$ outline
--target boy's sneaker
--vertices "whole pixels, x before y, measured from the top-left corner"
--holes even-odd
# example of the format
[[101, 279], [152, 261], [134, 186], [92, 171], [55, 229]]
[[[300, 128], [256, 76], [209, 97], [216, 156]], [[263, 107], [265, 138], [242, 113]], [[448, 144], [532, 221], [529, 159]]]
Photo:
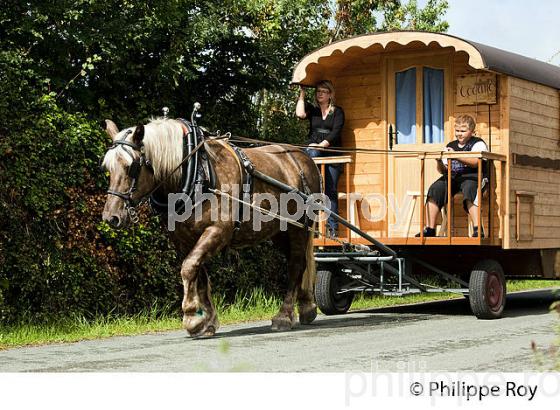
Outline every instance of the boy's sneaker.
[[[473, 233], [472, 237], [477, 238], [479, 234], [478, 231], [478, 227], [473, 227]], [[484, 238], [484, 232], [481, 232], [481, 238]]]
[[[426, 237], [435, 237], [436, 235], [436, 230], [433, 228], [425, 227], [423, 231], [423, 236]], [[419, 233], [414, 236], [416, 237], [420, 237], [421, 235], [421, 233]]]

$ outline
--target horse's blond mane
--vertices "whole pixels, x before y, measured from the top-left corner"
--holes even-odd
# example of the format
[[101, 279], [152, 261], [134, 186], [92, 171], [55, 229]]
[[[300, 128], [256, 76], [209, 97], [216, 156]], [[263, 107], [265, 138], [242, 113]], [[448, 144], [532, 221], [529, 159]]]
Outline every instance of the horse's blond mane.
[[155, 119], [149, 122], [145, 127], [144, 143], [146, 158], [151, 161], [154, 171], [154, 176], [157, 182], [169, 177], [166, 182], [171, 185], [177, 184], [181, 181], [182, 172], [181, 167], [170, 176], [169, 176], [181, 162], [183, 159], [183, 129], [181, 125], [177, 120], [171, 119]]
[[[146, 157], [151, 163], [153, 168], [156, 181], [160, 181], [168, 177], [165, 184], [175, 185], [180, 182], [182, 174], [181, 167], [170, 176], [169, 176], [181, 162], [183, 158], [183, 130], [178, 120], [157, 118], [150, 121], [145, 127], [145, 132], [143, 141]], [[116, 172], [119, 166], [119, 159], [129, 165], [132, 161], [132, 157], [125, 152], [127, 150], [132, 153], [132, 148], [119, 145], [107, 151], [103, 161], [103, 166], [111, 173]], [[135, 126], [122, 130], [117, 134], [116, 139], [121, 139], [128, 129], [131, 131], [125, 140], [132, 142], [132, 136], [135, 130]]]

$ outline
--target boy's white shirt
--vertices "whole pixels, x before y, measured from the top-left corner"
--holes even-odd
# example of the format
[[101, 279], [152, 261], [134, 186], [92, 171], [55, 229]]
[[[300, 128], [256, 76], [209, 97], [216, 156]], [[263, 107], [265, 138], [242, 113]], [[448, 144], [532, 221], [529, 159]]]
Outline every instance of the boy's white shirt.
[[488, 151], [487, 145], [486, 145], [484, 141], [479, 141], [475, 143], [472, 148], [471, 151], [475, 152], [479, 152]]

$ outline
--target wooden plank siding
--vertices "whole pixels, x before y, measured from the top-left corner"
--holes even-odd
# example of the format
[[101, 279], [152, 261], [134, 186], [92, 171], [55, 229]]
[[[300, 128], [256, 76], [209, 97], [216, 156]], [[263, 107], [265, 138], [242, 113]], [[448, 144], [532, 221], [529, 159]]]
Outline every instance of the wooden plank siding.
[[[456, 104], [454, 90], [445, 90], [453, 96], [447, 110], [446, 121], [452, 126], [456, 117], [463, 114], [470, 114], [477, 122], [477, 135], [490, 146], [492, 152], [506, 155], [508, 160], [504, 167], [495, 162], [493, 169], [491, 216], [493, 237], [492, 242], [506, 249], [549, 248], [553, 247], [560, 248], [560, 171], [512, 164], [511, 153], [560, 160], [560, 96], [558, 90], [498, 73], [498, 103], [493, 105], [480, 104], [472, 106], [460, 106]], [[387, 135], [388, 98], [387, 91], [387, 58], [381, 54], [352, 60], [351, 66], [339, 66], [330, 73], [336, 89], [337, 103], [345, 110], [346, 122], [343, 132], [343, 147], [362, 148], [380, 151], [368, 153], [351, 153], [349, 187], [344, 176], [340, 180], [339, 191], [357, 192], [365, 196], [369, 194], [383, 195], [387, 192], [389, 177], [385, 172], [389, 158], [384, 151], [388, 148]], [[534, 207], [533, 240], [517, 241], [517, 191], [535, 192]], [[462, 52], [452, 54], [451, 63], [452, 82], [455, 89], [458, 76], [476, 73], [468, 64], [468, 56]], [[387, 226], [390, 221], [368, 221], [363, 216], [358, 202], [360, 227], [375, 237], [386, 237], [388, 230]], [[466, 236], [467, 218], [459, 196], [454, 202], [453, 234]], [[482, 200], [483, 225], [488, 228], [488, 198]], [[372, 203], [370, 211], [374, 214], [382, 209], [380, 203]], [[340, 207], [342, 216], [346, 216], [346, 206], [341, 202]], [[527, 220], [529, 213], [519, 214], [522, 223]], [[446, 130], [447, 139], [454, 138], [452, 130]], [[426, 191], [433, 181], [429, 177], [425, 182]], [[416, 181], [410, 185], [412, 191], [418, 185]], [[392, 58], [400, 53], [391, 52]]]
[[[510, 164], [509, 197], [509, 248], [560, 248], [560, 170], [556, 170], [537, 167]], [[510, 110], [510, 154], [519, 154], [560, 160], [560, 148], [558, 144], [560, 136], [560, 98], [558, 90], [516, 78], [510, 78], [509, 96]], [[534, 191], [534, 231], [532, 240], [516, 241], [517, 195], [519, 191]], [[520, 214], [521, 223], [529, 224], [528, 215]]]
[[[493, 153], [508, 154], [508, 126], [504, 127], [504, 108], [506, 104], [507, 92], [504, 88], [506, 83], [506, 77], [498, 74], [498, 93], [497, 104], [490, 105], [482, 104], [471, 106], [459, 106], [454, 100], [453, 113], [453, 119], [460, 115], [466, 114], [472, 116], [477, 123], [477, 136], [483, 139]], [[503, 203], [504, 193], [504, 185], [507, 180], [500, 171], [500, 166], [497, 162], [493, 168], [494, 181], [491, 181], [493, 191], [492, 196], [493, 200], [491, 205], [492, 211], [492, 229], [493, 235], [492, 240], [496, 243], [504, 239], [504, 218], [507, 210], [499, 205]], [[454, 218], [453, 223], [457, 228], [455, 234], [465, 236], [467, 227], [467, 217], [462, 206], [462, 198], [456, 198], [454, 204]], [[454, 57], [454, 66], [453, 70], [455, 75], [454, 90], [457, 85], [457, 77], [464, 75], [477, 73], [474, 69], [468, 65], [468, 56], [464, 53], [457, 53]], [[488, 230], [488, 199], [486, 194], [481, 201], [482, 205], [481, 209], [483, 224], [486, 231]]]
[[[345, 111], [346, 121], [343, 133], [343, 146], [351, 148], [363, 148], [382, 151], [377, 153], [358, 153], [352, 154], [353, 161], [350, 165], [350, 176], [349, 191], [359, 193], [363, 195], [374, 194], [384, 195], [387, 190], [388, 177], [385, 173], [388, 157], [382, 152], [388, 148], [386, 119], [387, 113], [387, 93], [385, 81], [386, 60], [384, 56], [377, 55], [363, 58], [357, 62], [354, 58], [350, 67], [338, 67], [331, 78], [335, 85], [337, 102]], [[452, 128], [456, 115], [467, 114], [473, 116], [477, 122], [477, 134], [489, 144], [491, 135], [492, 152], [507, 153], [507, 145], [503, 143], [501, 93], [498, 103], [494, 105], [456, 106], [454, 89], [445, 91], [453, 96], [447, 114], [451, 130], [446, 130], [447, 142], [454, 139]], [[501, 184], [501, 172], [493, 172], [498, 180], [493, 182], [494, 190], [492, 208], [492, 226], [496, 242], [502, 237], [503, 228], [501, 224], [504, 212], [499, 206], [502, 195], [495, 187]], [[453, 89], [455, 88], [457, 76], [475, 72], [469, 65], [465, 53], [455, 53], [450, 57]], [[374, 236], [381, 237], [386, 235], [388, 221], [368, 221], [363, 216], [361, 210], [362, 203], [358, 201], [358, 210], [360, 227]], [[454, 234], [466, 236], [468, 219], [461, 205], [461, 197], [455, 200], [454, 217]], [[486, 196], [483, 200], [483, 226], [488, 227], [487, 200]], [[381, 204], [374, 201], [370, 204], [370, 213], [375, 214], [381, 210]], [[346, 191], [345, 178], [340, 178], [339, 192]], [[345, 216], [346, 207], [340, 203], [341, 215]], [[433, 181], [428, 177], [425, 182], [426, 190]], [[416, 203], [415, 220], [418, 216], [419, 203]], [[413, 190], [418, 183], [414, 181], [409, 189]], [[401, 52], [403, 57], [407, 57], [407, 52]], [[400, 53], [391, 53], [393, 58]], [[425, 165], [432, 167], [431, 161]]]
[[[345, 125], [342, 137], [342, 143], [343, 147], [381, 150], [385, 149], [383, 138], [385, 131], [385, 124], [382, 118], [382, 81], [380, 56], [374, 58], [368, 57], [358, 63], [354, 62], [351, 67], [344, 68], [336, 77], [332, 78], [336, 91], [336, 103], [345, 110]], [[383, 153], [352, 153], [353, 161], [350, 165], [349, 192], [356, 192], [365, 195], [376, 192], [381, 194], [384, 189], [384, 162]], [[379, 237], [381, 233], [380, 223], [372, 223], [365, 220], [358, 211], [360, 228], [376, 233]], [[339, 192], [346, 191], [345, 177], [340, 177]], [[342, 202], [338, 205], [342, 216], [346, 217], [346, 204]], [[357, 202], [359, 210], [361, 202]]]
[[[382, 83], [382, 69], [380, 56], [373, 56], [364, 58], [343, 69], [333, 80], [336, 90], [337, 104], [344, 108], [346, 121], [343, 133], [343, 140], [342, 145], [351, 148], [360, 148], [376, 150], [385, 150], [385, 122], [383, 118]], [[350, 182], [349, 191], [359, 193], [365, 196], [372, 193], [383, 194], [385, 187], [384, 162], [384, 153], [352, 153], [353, 161], [350, 165]], [[378, 237], [382, 235], [383, 221], [372, 222], [365, 219], [360, 211], [361, 200], [358, 204], [359, 223], [361, 228]], [[341, 186], [339, 190], [346, 189], [344, 178], [341, 178]], [[372, 213], [379, 211], [379, 207], [374, 204], [371, 208]], [[346, 208], [340, 204], [340, 209]]]

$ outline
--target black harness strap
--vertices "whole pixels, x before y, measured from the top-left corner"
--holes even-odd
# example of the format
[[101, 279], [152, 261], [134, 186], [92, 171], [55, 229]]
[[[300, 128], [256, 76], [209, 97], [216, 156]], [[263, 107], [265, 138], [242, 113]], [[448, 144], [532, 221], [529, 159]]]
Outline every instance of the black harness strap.
[[[241, 179], [242, 185], [242, 200], [247, 203], [251, 203], [251, 197], [253, 193], [253, 178], [251, 170], [255, 167], [242, 149], [232, 144], [230, 144], [237, 156], [242, 166], [243, 174]], [[249, 214], [250, 210], [245, 204], [242, 204], [241, 209], [241, 215], [235, 215], [235, 229], [238, 230], [241, 224], [240, 220], [245, 221], [251, 219]]]
[[[193, 126], [190, 122], [180, 118], [176, 119], [183, 125], [183, 151], [182, 174], [180, 188], [179, 192], [183, 193], [192, 198], [195, 192], [196, 185], [200, 184], [202, 188], [202, 192], [207, 192], [216, 185], [216, 173], [202, 145], [199, 150], [194, 150], [200, 145], [199, 141], [203, 141], [204, 137], [202, 130], [198, 127]], [[167, 199], [162, 196], [160, 192], [154, 191], [150, 196], [150, 204], [154, 212], [160, 214], [166, 214], [168, 209]], [[182, 202], [176, 212], [181, 213], [185, 207]], [[188, 160], [184, 160], [188, 157], [193, 157]]]
[[289, 157], [292, 161], [292, 162], [298, 171], [302, 184], [303, 191], [306, 195], [310, 195], [312, 192], [310, 188], [304, 173], [300, 165], [293, 155], [291, 151], [288, 149], [284, 148]]
[[[284, 149], [288, 156], [292, 161], [299, 173], [302, 185], [303, 191], [308, 196], [312, 194], [312, 190], [310, 188], [302, 168], [289, 149], [284, 148]], [[306, 211], [304, 218], [304, 226], [307, 228], [313, 225]]]

